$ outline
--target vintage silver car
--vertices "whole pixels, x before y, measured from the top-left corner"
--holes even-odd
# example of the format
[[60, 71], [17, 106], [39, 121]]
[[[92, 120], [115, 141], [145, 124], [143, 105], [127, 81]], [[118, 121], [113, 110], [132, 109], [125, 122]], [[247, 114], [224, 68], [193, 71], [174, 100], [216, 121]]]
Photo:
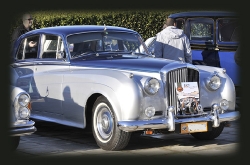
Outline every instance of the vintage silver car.
[[[190, 64], [182, 62], [158, 58], [154, 58], [149, 52], [139, 33], [133, 30], [120, 27], [100, 25], [73, 25], [42, 28], [31, 31], [23, 35], [16, 41], [12, 54], [13, 60], [10, 66], [12, 80], [12, 84], [22, 88], [30, 94], [32, 102], [32, 111], [31, 118], [48, 121], [70, 126], [91, 130], [98, 146], [105, 150], [123, 150], [129, 142], [132, 132], [140, 132], [150, 135], [157, 133], [172, 133], [189, 134], [198, 139], [213, 139], [219, 136], [223, 130], [225, 122], [239, 119], [240, 115], [235, 109], [235, 89], [232, 80], [223, 68]], [[37, 47], [29, 47], [30, 41], [37, 42]]]
[[18, 146], [20, 141], [20, 137], [23, 136], [29, 135], [33, 133], [37, 130], [35, 126], [35, 122], [29, 119], [30, 118], [31, 110], [31, 106], [30, 97], [28, 93], [22, 89], [18, 87], [12, 86], [10, 86], [11, 105], [9, 106], [11, 107], [10, 112], [10, 148], [11, 150], [15, 150]]

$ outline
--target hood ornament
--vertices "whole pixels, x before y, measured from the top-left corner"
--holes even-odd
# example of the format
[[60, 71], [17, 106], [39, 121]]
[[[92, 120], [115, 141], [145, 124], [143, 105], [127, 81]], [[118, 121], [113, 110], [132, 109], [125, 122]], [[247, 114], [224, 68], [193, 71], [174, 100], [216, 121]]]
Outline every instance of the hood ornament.
[[182, 63], [186, 63], [185, 62], [184, 58], [181, 57], [177, 57], [181, 60], [179, 61], [182, 61]]
[[107, 28], [106, 25], [104, 23], [104, 34], [108, 34], [107, 30], [106, 32]]

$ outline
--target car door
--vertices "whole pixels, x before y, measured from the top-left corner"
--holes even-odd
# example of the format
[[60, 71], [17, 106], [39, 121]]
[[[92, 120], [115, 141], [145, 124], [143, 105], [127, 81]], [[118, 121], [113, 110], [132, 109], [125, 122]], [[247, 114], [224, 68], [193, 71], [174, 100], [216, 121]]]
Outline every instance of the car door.
[[233, 81], [236, 86], [240, 86], [240, 68], [236, 63], [234, 57], [237, 48], [240, 40], [239, 41], [240, 31], [240, 24], [238, 20], [239, 19], [229, 17], [227, 18], [219, 18], [216, 22], [217, 29], [216, 40], [218, 47], [219, 51], [219, 55], [221, 67], [226, 69], [227, 73]]
[[[40, 98], [37, 102], [32, 105], [34, 109], [40, 109], [42, 113], [41, 115], [44, 117], [50, 118], [54, 120], [62, 120], [62, 89], [63, 77], [64, 73], [69, 70], [69, 63], [66, 59], [66, 54], [64, 45], [60, 36], [49, 34], [43, 35], [41, 37], [41, 42], [39, 56], [34, 62], [34, 79], [37, 89], [39, 92]], [[41, 109], [42, 106], [42, 111]]]

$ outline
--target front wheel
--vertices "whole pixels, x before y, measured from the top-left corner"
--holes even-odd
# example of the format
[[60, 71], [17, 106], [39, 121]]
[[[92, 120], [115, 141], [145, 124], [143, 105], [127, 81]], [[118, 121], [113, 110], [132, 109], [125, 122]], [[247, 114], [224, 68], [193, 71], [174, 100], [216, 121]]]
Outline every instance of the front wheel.
[[225, 126], [225, 123], [221, 123], [219, 126], [219, 127], [214, 128], [214, 126], [211, 131], [206, 132], [192, 133], [190, 134], [195, 138], [201, 140], [211, 140], [217, 138], [222, 132]]
[[92, 129], [93, 135], [96, 141], [97, 145], [101, 148], [105, 150], [114, 151], [121, 150], [126, 147], [130, 139], [131, 133], [129, 132], [125, 132], [121, 130], [117, 127], [117, 119], [112, 107], [108, 100], [103, 96], [100, 96], [95, 102], [93, 107], [92, 114]]

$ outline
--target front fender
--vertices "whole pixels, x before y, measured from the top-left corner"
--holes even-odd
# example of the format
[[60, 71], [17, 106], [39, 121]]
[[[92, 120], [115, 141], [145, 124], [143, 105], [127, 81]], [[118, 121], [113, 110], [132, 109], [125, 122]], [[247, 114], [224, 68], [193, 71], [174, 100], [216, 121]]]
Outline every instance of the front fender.
[[75, 103], [84, 107], [85, 107], [88, 98], [95, 93], [99, 93], [103, 95], [108, 99], [112, 106], [117, 116], [118, 120], [133, 120], [138, 118], [140, 114], [140, 109], [142, 93], [139, 86], [136, 81], [132, 78], [130, 78], [130, 73], [123, 72], [114, 70], [108, 70], [102, 69], [104, 70], [85, 70], [84, 72], [80, 70], [73, 70], [70, 75], [64, 77], [64, 86], [68, 86], [71, 91], [71, 95], [73, 98]]
[[[229, 110], [235, 110], [235, 99], [236, 95], [235, 92], [235, 88], [234, 84], [232, 80], [226, 73], [223, 68], [213, 67], [200, 65], [196, 65], [197, 69], [198, 67], [200, 71], [200, 89], [201, 99], [200, 101], [204, 108], [205, 107], [210, 107], [212, 103], [218, 102], [218, 100], [222, 100], [222, 98], [228, 100], [229, 102]], [[206, 78], [210, 76], [210, 75], [216, 71], [221, 78], [222, 83], [221, 87], [217, 90], [216, 91], [212, 91], [206, 88], [205, 81]]]

